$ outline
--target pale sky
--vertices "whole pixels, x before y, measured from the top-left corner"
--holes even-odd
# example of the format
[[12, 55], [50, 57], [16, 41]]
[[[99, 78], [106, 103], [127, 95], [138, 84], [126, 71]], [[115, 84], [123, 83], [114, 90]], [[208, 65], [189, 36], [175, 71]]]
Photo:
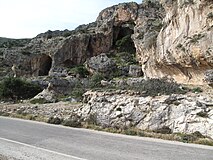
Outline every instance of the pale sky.
[[134, 1], [138, 3], [142, 3], [142, 0], [0, 0], [0, 37], [17, 38], [31, 38], [36, 36], [37, 34], [45, 32], [48, 30], [62, 30], [67, 29], [71, 30], [76, 28], [79, 24], [86, 24], [95, 21], [100, 11], [105, 8], [119, 3], [125, 2], [129, 2]]

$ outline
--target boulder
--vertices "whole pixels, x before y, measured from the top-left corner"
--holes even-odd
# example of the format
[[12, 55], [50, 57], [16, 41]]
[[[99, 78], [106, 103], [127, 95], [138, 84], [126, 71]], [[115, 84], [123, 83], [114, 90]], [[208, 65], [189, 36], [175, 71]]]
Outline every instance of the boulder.
[[116, 69], [116, 65], [115, 65], [114, 61], [107, 57], [108, 56], [104, 53], [101, 54], [97, 56], [93, 57], [92, 57], [86, 61], [85, 65], [88, 70], [93, 74], [97, 73], [106, 74], [106, 75], [111, 73], [112, 72]]
[[42, 102], [47, 103], [53, 103], [57, 101], [56, 98], [56, 93], [53, 89], [53, 87], [51, 83], [49, 83], [47, 88], [45, 89], [40, 93], [34, 97], [31, 101], [34, 102], [32, 101], [36, 102], [36, 100], [38, 101], [42, 100]]
[[142, 69], [141, 66], [135, 65], [130, 65], [129, 68], [129, 76], [135, 77], [139, 77], [143, 75], [142, 73]]

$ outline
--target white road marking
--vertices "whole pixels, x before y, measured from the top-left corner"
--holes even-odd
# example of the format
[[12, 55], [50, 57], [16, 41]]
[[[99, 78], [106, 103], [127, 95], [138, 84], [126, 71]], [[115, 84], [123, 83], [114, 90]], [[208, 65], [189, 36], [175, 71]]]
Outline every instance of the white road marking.
[[83, 158], [82, 158], [66, 154], [61, 153], [54, 151], [39, 147], [38, 147], [31, 145], [16, 141], [4, 138], [1, 138], [0, 136], [0, 140], [7, 141], [8, 142], [17, 144], [22, 145], [27, 147], [31, 147], [31, 148], [47, 152], [55, 154], [69, 158], [72, 158], [78, 160], [88, 160]]

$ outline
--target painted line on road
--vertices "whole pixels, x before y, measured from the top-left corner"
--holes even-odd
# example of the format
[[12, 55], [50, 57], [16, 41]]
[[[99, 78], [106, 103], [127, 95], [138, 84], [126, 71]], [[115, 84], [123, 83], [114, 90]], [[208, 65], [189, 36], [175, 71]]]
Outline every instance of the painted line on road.
[[0, 140], [6, 141], [12, 143], [19, 144], [17, 145], [22, 145], [28, 147], [32, 147], [30, 148], [36, 149], [47, 152], [55, 154], [66, 157], [71, 158], [78, 160], [88, 160], [83, 158], [82, 158], [66, 154], [50, 150], [44, 148], [38, 147], [24, 143], [8, 139], [4, 138], [1, 138], [0, 136]]

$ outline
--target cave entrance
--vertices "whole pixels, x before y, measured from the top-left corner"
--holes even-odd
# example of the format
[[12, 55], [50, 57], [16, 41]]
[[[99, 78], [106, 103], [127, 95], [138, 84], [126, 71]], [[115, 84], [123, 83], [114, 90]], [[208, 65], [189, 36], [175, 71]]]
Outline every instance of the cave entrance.
[[39, 69], [38, 76], [47, 76], [48, 75], [52, 65], [52, 58], [51, 57], [47, 55], [43, 55], [40, 59], [40, 64]]
[[114, 33], [113, 37], [114, 37], [113, 41], [113, 45], [115, 49], [119, 52], [124, 52], [135, 53], [136, 51], [136, 49], [133, 41], [131, 37], [134, 32], [134, 28], [135, 24], [133, 23], [127, 23], [129, 24], [124, 24], [120, 26], [114, 26]]

